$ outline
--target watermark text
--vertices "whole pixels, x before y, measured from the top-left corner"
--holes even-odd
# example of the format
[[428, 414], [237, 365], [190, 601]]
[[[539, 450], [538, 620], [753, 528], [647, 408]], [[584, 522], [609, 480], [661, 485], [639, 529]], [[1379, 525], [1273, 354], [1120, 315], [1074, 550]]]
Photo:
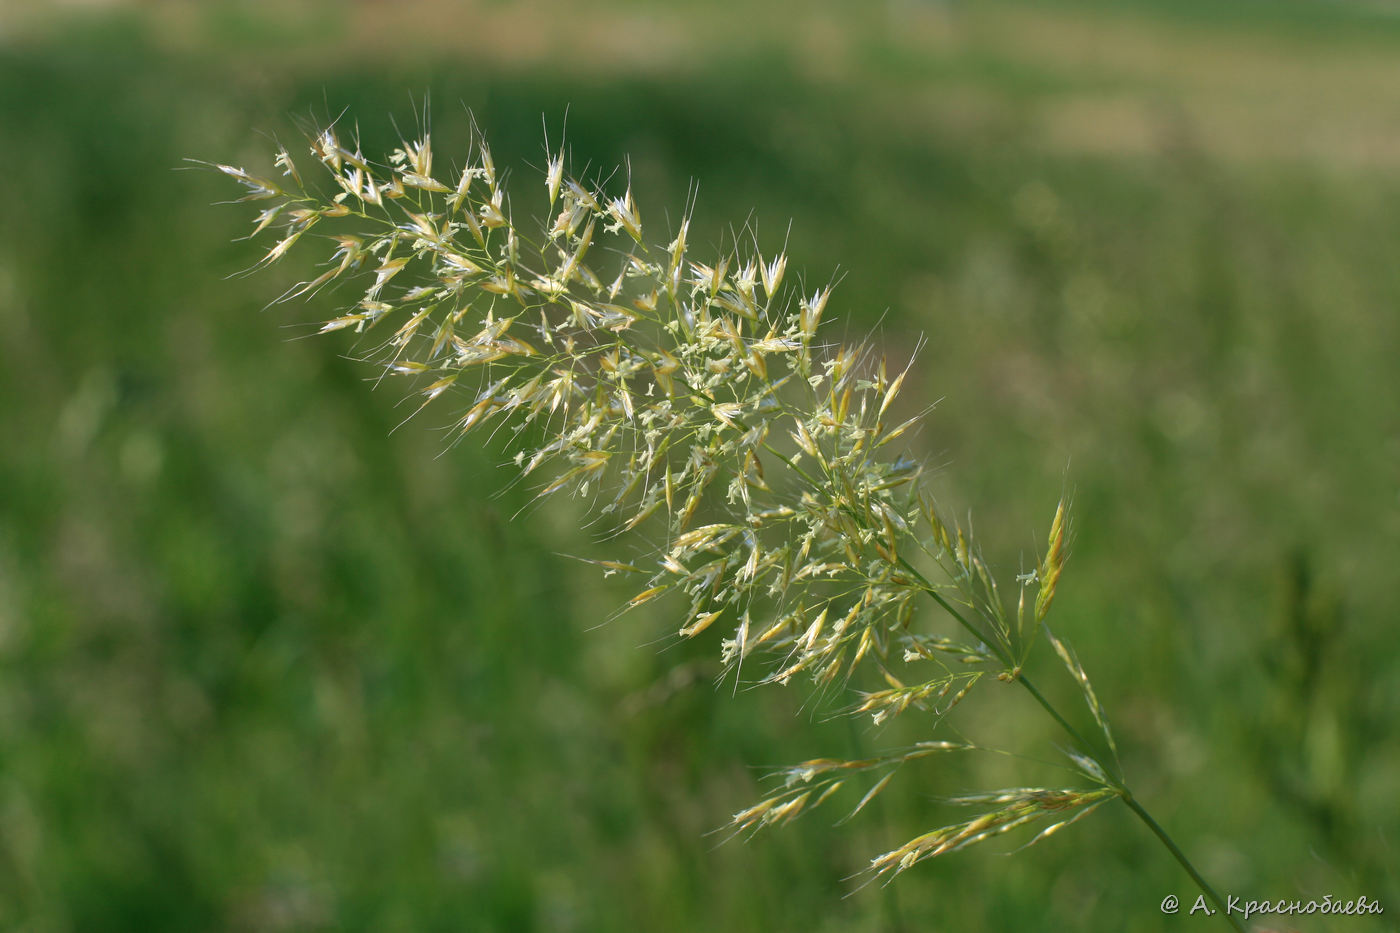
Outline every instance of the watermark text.
[[[1255, 916], [1328, 914], [1345, 915], [1382, 914], [1385, 908], [1375, 899], [1363, 896], [1347, 900], [1328, 894], [1319, 899], [1285, 899], [1270, 900], [1246, 899], [1232, 895], [1225, 896], [1224, 910], [1229, 915], [1237, 915], [1246, 921]], [[1211, 916], [1219, 912], [1219, 908], [1204, 894], [1200, 894], [1185, 912], [1188, 916], [1200, 915]], [[1183, 912], [1183, 906], [1177, 895], [1166, 895], [1159, 904], [1162, 914], [1175, 915]]]

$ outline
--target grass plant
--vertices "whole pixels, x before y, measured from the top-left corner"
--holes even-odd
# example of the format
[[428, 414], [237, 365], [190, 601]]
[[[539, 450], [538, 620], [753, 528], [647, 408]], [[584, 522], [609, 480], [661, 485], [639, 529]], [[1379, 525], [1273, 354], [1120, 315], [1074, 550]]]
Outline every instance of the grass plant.
[[[749, 834], [845, 800], [845, 818], [854, 817], [921, 758], [987, 753], [980, 741], [941, 727], [951, 710], [993, 690], [1017, 689], [1064, 731], [1068, 780], [1062, 784], [995, 788], [946, 799], [970, 815], [920, 833], [869, 860], [867, 879], [888, 881], [918, 863], [1024, 829], [1033, 845], [1116, 799], [1135, 815], [1187, 872], [1225, 922], [1243, 930], [1222, 899], [1130, 789], [1105, 712], [1073, 650], [1048, 625], [1072, 540], [1069, 496], [1056, 504], [1042, 554], [1012, 579], [1002, 579], [986, 560], [969, 523], [954, 521], [929, 494], [923, 461], [907, 447], [925, 412], [907, 412], [900, 396], [909, 370], [891, 367], [874, 344], [838, 345], [828, 338], [832, 286], [802, 287], [792, 281], [788, 257], [743, 233], [717, 258], [693, 255], [688, 209], [659, 242], [649, 237], [626, 172], [591, 178], [570, 174], [564, 147], [549, 148], [534, 205], [514, 198], [480, 135], [463, 162], [446, 171], [426, 131], [377, 163], [333, 124], [308, 134], [313, 164], [279, 146], [267, 175], [216, 163], [260, 207], [253, 234], [277, 236], [254, 269], [276, 263], [294, 250], [324, 247], [324, 266], [280, 300], [348, 290], [355, 298], [319, 329], [360, 334], [360, 352], [386, 374], [416, 379], [414, 412], [453, 403], [452, 439], [504, 432], [520, 482], [536, 484], [538, 497], [569, 495], [585, 506], [597, 535], [627, 551], [595, 562], [606, 573], [636, 580], [627, 609], [671, 599], [677, 640], [716, 637], [726, 676], [738, 687], [808, 684], [813, 705], [878, 724], [918, 715], [925, 739], [866, 759], [814, 758], [780, 770], [772, 792], [730, 818], [733, 833]], [[1083, 699], [1092, 730], [1077, 728], [1027, 674], [1037, 649], [1052, 653]], [[545, 219], [532, 231], [516, 222], [537, 210]]]

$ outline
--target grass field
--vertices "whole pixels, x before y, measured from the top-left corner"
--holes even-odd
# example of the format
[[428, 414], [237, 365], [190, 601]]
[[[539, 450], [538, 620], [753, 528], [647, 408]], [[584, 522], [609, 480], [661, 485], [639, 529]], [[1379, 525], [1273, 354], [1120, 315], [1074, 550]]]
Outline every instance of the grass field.
[[401, 398], [334, 337], [300, 340], [334, 303], [263, 309], [298, 270], [235, 276], [256, 258], [231, 188], [186, 157], [270, 167], [273, 136], [293, 141], [299, 124], [348, 111], [374, 154], [429, 101], [438, 152], [466, 145], [469, 111], [525, 185], [543, 161], [542, 126], [566, 131], [576, 165], [631, 162], [639, 202], [663, 229], [698, 185], [693, 243], [720, 245], [747, 223], [813, 285], [837, 277], [837, 333], [872, 334], [898, 359], [923, 335], [911, 404], [941, 400], [918, 442], [949, 510], [970, 513], [994, 563], [1011, 575], [1040, 543], [1062, 487], [1074, 489], [1078, 532], [1052, 616], [1095, 680], [1137, 791], [1221, 889], [1244, 899], [1379, 898], [1382, 918], [1261, 918], [1283, 930], [1385, 930], [1400, 910], [1400, 643], [1393, 637], [1400, 576], [1400, 17], [1381, 3], [809, 3], [471, 2], [24, 4], [0, 8], [0, 608], [0, 928], [28, 931], [205, 930], [703, 931], [1166, 930], [1212, 923], [1158, 911], [1166, 894], [1195, 899], [1187, 878], [1120, 806], [1012, 857], [1018, 839], [918, 866], [884, 889], [851, 879], [872, 856], [935, 824], [938, 797], [1048, 769], [1059, 739], [1008, 693], [952, 727], [995, 735], [1029, 759], [940, 764], [842, 827], [820, 816], [745, 843], [714, 834], [776, 766], [919, 738], [917, 722], [884, 731], [811, 716], [788, 691], [715, 689], [719, 641], [659, 648], [675, 620], [652, 606], [601, 627], [627, 595], [566, 555], [597, 552], [567, 502], [537, 509], [500, 469], [501, 448], [447, 444], [433, 415], [400, 428]]

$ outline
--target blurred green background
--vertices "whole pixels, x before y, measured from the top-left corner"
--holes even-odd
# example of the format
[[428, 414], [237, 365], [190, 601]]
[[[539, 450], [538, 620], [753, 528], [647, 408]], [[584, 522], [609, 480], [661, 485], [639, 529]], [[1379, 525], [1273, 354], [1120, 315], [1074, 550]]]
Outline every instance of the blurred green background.
[[1400, 8], [1388, 3], [709, 2], [2, 2], [0, 16], [0, 928], [11, 930], [924, 931], [1224, 929], [1218, 921], [1160, 915], [1164, 895], [1195, 898], [1185, 876], [1123, 807], [1111, 806], [1027, 852], [1013, 839], [921, 865], [884, 889], [851, 879], [868, 858], [936, 824], [935, 797], [1018, 781], [1058, 754], [1052, 725], [998, 686], [954, 727], [995, 736], [1034, 761], [942, 761], [901, 781], [855, 822], [834, 828], [824, 813], [748, 843], [711, 832], [756, 798], [768, 768], [920, 735], [825, 720], [792, 692], [715, 689], [717, 642], [665, 649], [666, 606], [607, 624], [624, 595], [568, 555], [595, 552], [566, 503], [530, 510], [492, 449], [446, 445], [431, 416], [389, 434], [405, 412], [338, 337], [297, 340], [332, 304], [263, 309], [298, 270], [236, 277], [257, 255], [227, 179], [182, 168], [187, 156], [269, 169], [273, 138], [296, 141], [299, 126], [347, 110], [374, 156], [429, 98], [439, 158], [466, 144], [468, 108], [523, 185], [543, 161], [542, 124], [566, 129], [576, 165], [614, 166], [630, 155], [643, 214], [665, 230], [697, 182], [696, 256], [747, 220], [813, 284], [838, 275], [835, 333], [874, 334], [899, 358], [924, 334], [914, 397], [942, 401], [918, 440], [946, 507], [971, 514], [992, 560], [1011, 574], [1041, 542], [1062, 486], [1075, 491], [1077, 540], [1051, 616], [1095, 679], [1138, 793], [1222, 890], [1246, 898], [1370, 897], [1388, 908], [1384, 918], [1275, 918], [1281, 929], [1386, 929], [1400, 911], [1400, 639], [1400, 261]]

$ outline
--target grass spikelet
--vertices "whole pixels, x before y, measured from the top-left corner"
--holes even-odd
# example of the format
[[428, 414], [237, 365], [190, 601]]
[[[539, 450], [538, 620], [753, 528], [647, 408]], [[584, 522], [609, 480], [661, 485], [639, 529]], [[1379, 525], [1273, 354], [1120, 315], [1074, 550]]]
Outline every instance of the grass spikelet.
[[1017, 788], [984, 794], [955, 798], [951, 803], [965, 805], [990, 805], [995, 807], [974, 818], [925, 833], [896, 848], [872, 859], [869, 870], [875, 875], [894, 877], [921, 861], [957, 851], [1053, 816], [1056, 822], [1033, 838], [1027, 846], [1044, 839], [1060, 828], [1086, 815], [1106, 800], [1116, 796], [1116, 791], [1105, 788], [1084, 792], [1072, 789]]
[[1047, 550], [1039, 569], [1040, 586], [1035, 605], [1035, 618], [1037, 623], [1042, 623], [1046, 617], [1054, 597], [1066, 555], [1067, 503], [1065, 499], [1061, 498], [1054, 517], [1049, 535]]

